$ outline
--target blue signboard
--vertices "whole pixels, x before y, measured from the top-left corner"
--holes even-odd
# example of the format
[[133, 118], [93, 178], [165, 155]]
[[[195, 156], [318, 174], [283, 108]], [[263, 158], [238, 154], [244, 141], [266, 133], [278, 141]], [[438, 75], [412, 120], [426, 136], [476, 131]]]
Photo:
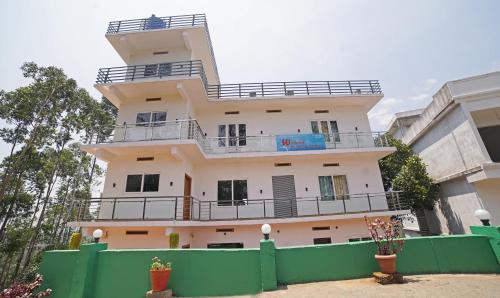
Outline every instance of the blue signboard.
[[321, 150], [326, 149], [325, 140], [323, 134], [292, 134], [290, 135], [277, 135], [276, 138], [277, 147], [277, 151], [289, 151], [312, 150]]

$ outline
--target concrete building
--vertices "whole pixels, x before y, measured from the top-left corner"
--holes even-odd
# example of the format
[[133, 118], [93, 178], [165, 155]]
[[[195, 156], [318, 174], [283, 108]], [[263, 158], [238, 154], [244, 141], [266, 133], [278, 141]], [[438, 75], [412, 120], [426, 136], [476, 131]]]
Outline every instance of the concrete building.
[[107, 163], [107, 172], [101, 198], [92, 199], [81, 206], [78, 220], [71, 225], [83, 227], [87, 236], [100, 227], [104, 232], [103, 240], [112, 248], [168, 248], [168, 235], [174, 232], [180, 234], [180, 246], [184, 248], [241, 247], [258, 247], [261, 237], [260, 227], [264, 222], [273, 225], [272, 238], [281, 246], [356, 241], [369, 237], [363, 217], [388, 217], [408, 213], [398, 192], [385, 194], [378, 165], [379, 159], [395, 151], [394, 147], [389, 147], [382, 133], [371, 131], [366, 113], [383, 97], [378, 80], [344, 81], [318, 81], [220, 84], [219, 78], [205, 15], [190, 15], [159, 18], [154, 16], [144, 19], [111, 22], [105, 36], [127, 65], [100, 69], [95, 87], [120, 110], [113, 136], [105, 138], [98, 136], [90, 144], [82, 145], [81, 149], [96, 156]]
[[431, 233], [449, 233], [453, 234], [470, 233], [469, 226], [482, 224], [474, 215], [475, 210], [483, 208], [490, 212], [492, 225], [500, 225], [500, 71], [448, 82], [433, 96], [433, 100], [425, 109], [396, 114], [388, 130], [391, 134], [410, 146], [423, 160], [431, 177], [441, 186], [440, 199], [433, 212], [426, 212], [426, 218]]

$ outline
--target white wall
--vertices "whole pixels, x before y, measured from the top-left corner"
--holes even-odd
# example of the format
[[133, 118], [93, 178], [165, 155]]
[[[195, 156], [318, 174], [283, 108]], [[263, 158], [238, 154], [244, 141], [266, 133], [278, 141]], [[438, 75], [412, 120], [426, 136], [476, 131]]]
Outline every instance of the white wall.
[[[313, 245], [313, 239], [330, 237], [333, 243], [345, 243], [351, 238], [363, 238], [370, 237], [363, 218], [356, 219], [280, 224], [273, 224], [270, 238], [274, 239], [277, 247], [282, 247], [304, 245]], [[173, 232], [179, 233], [179, 248], [187, 244], [192, 248], [207, 248], [207, 244], [222, 243], [243, 243], [245, 248], [257, 248], [263, 236], [260, 229], [263, 222], [254, 225], [234, 226], [188, 227], [173, 228]], [[172, 228], [162, 227], [101, 227], [105, 233], [101, 241], [107, 243], [110, 249], [155, 248], [169, 248], [169, 238], [165, 231]], [[148, 231], [148, 235], [127, 235], [125, 231]], [[216, 232], [217, 228], [233, 228], [234, 232]], [[312, 227], [329, 227], [329, 230], [313, 231]], [[90, 236], [94, 229], [88, 228], [84, 230], [84, 235]]]
[[[310, 121], [315, 120], [336, 120], [338, 126], [339, 132], [354, 132], [357, 126], [359, 132], [371, 132], [366, 112], [362, 109], [354, 107], [341, 106], [337, 107], [329, 106], [312, 106], [308, 109], [291, 107], [283, 107], [281, 113], [266, 113], [265, 109], [241, 109], [239, 114], [235, 115], [225, 115], [226, 110], [219, 109], [206, 113], [199, 113], [197, 117], [199, 124], [209, 137], [218, 137], [218, 124], [227, 124], [242, 123], [247, 125], [247, 136], [259, 136], [261, 131], [263, 135], [287, 134], [297, 134], [299, 129], [301, 133], [311, 133], [311, 128]], [[316, 110], [325, 110], [326, 108], [330, 112], [317, 114], [313, 112]]]
[[[184, 47], [173, 47], [171, 48], [152, 49], [137, 51], [131, 56], [129, 61], [129, 65], [155, 64], [159, 63], [172, 62], [191, 61], [191, 54], [189, 50]], [[168, 50], [168, 54], [153, 55], [154, 52], [163, 52]]]
[[176, 96], [168, 95], [170, 96], [162, 96], [160, 101], [154, 101], [146, 102], [144, 98], [138, 98], [125, 103], [120, 106], [117, 120], [117, 124], [129, 123], [131, 124], [136, 123], [136, 119], [137, 113], [143, 112], [162, 111], [167, 111], [167, 121], [188, 119], [187, 102], [178, 95]]
[[[318, 176], [329, 175], [346, 175], [350, 194], [379, 193], [384, 192], [377, 160], [373, 157], [343, 158], [316, 158], [288, 160], [293, 165], [289, 167], [275, 167], [274, 162], [283, 162], [283, 160], [274, 160], [247, 162], [221, 162], [217, 164], [211, 163], [192, 165], [175, 159], [167, 153], [153, 155], [155, 161], [136, 161], [137, 156], [131, 156], [114, 159], [109, 164], [102, 196], [107, 198], [122, 197], [183, 196], [185, 173], [192, 177], [192, 195], [202, 201], [217, 201], [217, 181], [222, 180], [247, 180], [248, 194], [249, 200], [273, 199], [272, 184], [272, 176], [287, 175], [294, 175], [296, 192], [297, 197], [312, 197], [311, 201], [298, 200], [298, 215], [317, 215], [317, 202], [313, 199], [320, 195]], [[160, 174], [159, 192], [125, 192], [127, 174]], [[175, 199], [163, 199], [148, 200], [145, 217], [150, 218], [174, 218]], [[113, 217], [123, 219], [136, 219], [142, 216], [143, 204], [141, 200], [118, 199]], [[236, 207], [217, 206], [213, 203], [211, 211], [212, 219], [232, 219], [236, 217]], [[262, 203], [238, 207], [239, 217], [264, 217]], [[366, 211], [370, 208], [366, 197], [349, 199], [345, 203], [347, 212]], [[319, 202], [321, 213], [341, 213], [345, 210], [342, 201]], [[371, 210], [384, 210], [388, 208], [385, 195], [370, 197]], [[113, 207], [112, 201], [101, 204], [101, 218], [110, 218]], [[272, 200], [266, 203], [266, 216], [272, 217], [274, 213]], [[177, 203], [177, 217], [181, 216], [182, 198]], [[324, 167], [322, 163], [339, 163], [339, 167]], [[199, 214], [197, 204], [193, 211], [195, 215]], [[207, 204], [201, 213], [208, 212]]]

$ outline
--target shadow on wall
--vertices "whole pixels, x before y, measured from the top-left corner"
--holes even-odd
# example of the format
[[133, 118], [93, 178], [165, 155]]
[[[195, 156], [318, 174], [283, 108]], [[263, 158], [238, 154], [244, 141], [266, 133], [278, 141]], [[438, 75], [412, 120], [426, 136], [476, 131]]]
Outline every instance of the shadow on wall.
[[447, 227], [450, 234], [465, 234], [466, 232], [463, 226], [462, 220], [460, 218], [457, 214], [458, 213], [454, 212], [452, 207], [449, 203], [449, 199], [441, 197], [438, 202], [439, 206], [439, 207], [445, 218]]
[[438, 234], [446, 233], [453, 234], [460, 234], [469, 233], [468, 226], [476, 223], [473, 212], [480, 207], [474, 186], [467, 182], [466, 178], [462, 176], [457, 178], [440, 183], [440, 188], [439, 199], [433, 210], [425, 213], [429, 223], [431, 232]]

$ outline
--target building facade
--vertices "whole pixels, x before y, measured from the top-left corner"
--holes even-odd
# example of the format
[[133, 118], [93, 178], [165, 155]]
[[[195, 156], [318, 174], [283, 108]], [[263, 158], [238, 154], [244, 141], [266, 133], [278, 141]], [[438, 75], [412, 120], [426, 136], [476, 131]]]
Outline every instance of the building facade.
[[411, 146], [414, 152], [422, 158], [427, 167], [428, 172], [435, 182], [440, 185], [440, 200], [432, 212], [425, 212], [429, 231], [436, 234], [457, 234], [470, 233], [469, 226], [482, 224], [474, 215], [476, 209], [485, 209], [490, 212], [492, 225], [500, 225], [500, 71], [486, 74], [448, 82], [433, 96], [433, 100], [425, 109], [396, 114], [396, 119], [391, 122], [388, 132]]
[[71, 225], [82, 227], [86, 236], [99, 227], [104, 231], [103, 239], [113, 248], [168, 248], [168, 234], [178, 232], [182, 248], [243, 247], [257, 247], [261, 238], [260, 226], [264, 223], [272, 224], [272, 236], [280, 246], [356, 241], [369, 237], [363, 216], [385, 218], [406, 213], [404, 201], [399, 193], [385, 193], [378, 165], [379, 159], [393, 152], [395, 148], [389, 147], [382, 133], [371, 131], [366, 113], [383, 97], [378, 80], [344, 81], [315, 81], [220, 84], [205, 15], [191, 15], [159, 18], [154, 16], [144, 19], [110, 22], [106, 37], [125, 62], [126, 66], [99, 69], [95, 87], [120, 110], [112, 136], [104, 137], [97, 135], [91, 143], [80, 148], [108, 164], [101, 198], [92, 199], [81, 206], [78, 220]]

